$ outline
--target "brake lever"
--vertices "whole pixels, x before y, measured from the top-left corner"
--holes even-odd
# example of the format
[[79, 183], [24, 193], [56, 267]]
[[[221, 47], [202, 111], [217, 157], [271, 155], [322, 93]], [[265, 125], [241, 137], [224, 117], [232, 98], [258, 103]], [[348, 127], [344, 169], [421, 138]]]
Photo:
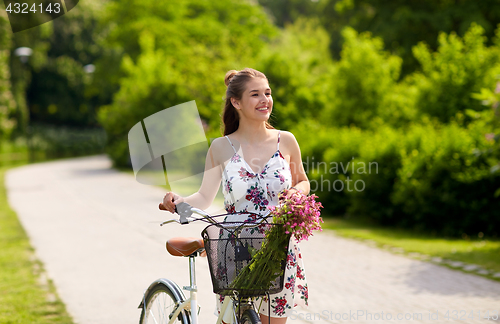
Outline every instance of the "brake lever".
[[180, 223], [179, 220], [175, 219], [171, 219], [169, 220], [168, 220], [160, 224], [160, 226], [161, 226], [174, 222]]

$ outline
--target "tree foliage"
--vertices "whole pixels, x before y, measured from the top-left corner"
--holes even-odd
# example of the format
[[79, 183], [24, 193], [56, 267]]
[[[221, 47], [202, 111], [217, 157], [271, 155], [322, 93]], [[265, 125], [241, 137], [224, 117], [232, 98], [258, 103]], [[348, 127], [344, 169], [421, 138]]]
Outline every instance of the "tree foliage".
[[378, 38], [372, 38], [370, 34], [366, 33], [358, 35], [352, 28], [346, 28], [343, 33], [345, 41], [341, 54], [341, 58], [336, 65], [334, 70], [331, 90], [334, 94], [332, 103], [325, 112], [326, 119], [332, 126], [353, 125], [363, 128], [374, 127], [374, 118], [381, 115], [389, 99], [388, 95], [394, 88], [399, 77], [401, 63], [401, 59], [384, 51], [382, 39]]
[[330, 36], [331, 40], [330, 48], [334, 58], [338, 58], [342, 49], [343, 41], [341, 34], [344, 27], [349, 26], [360, 32], [370, 31], [374, 36], [382, 38], [387, 45], [387, 50], [403, 58], [402, 75], [406, 75], [418, 69], [418, 63], [412, 53], [412, 48], [420, 42], [425, 42], [432, 50], [436, 50], [438, 46], [438, 36], [441, 31], [447, 34], [454, 32], [463, 37], [473, 21], [484, 28], [486, 36], [490, 45], [497, 25], [500, 21], [500, 7], [497, 0], [484, 0], [480, 1], [472, 0], [396, 0], [392, 1], [374, 0], [325, 0], [317, 1], [305, 0], [283, 1], [259, 0], [262, 5], [266, 7], [279, 25], [296, 20], [299, 16], [317, 17]]
[[[98, 122], [107, 130], [108, 151], [116, 166], [127, 166], [129, 158], [127, 132], [140, 120], [166, 108], [195, 99], [201, 116], [207, 122], [209, 138], [219, 136], [219, 126], [225, 88], [223, 78], [228, 69], [257, 68], [268, 76], [273, 93], [274, 108], [271, 122], [278, 128], [291, 130], [298, 139], [311, 183], [330, 213], [366, 216], [383, 224], [404, 226], [453, 236], [480, 231], [488, 235], [498, 235], [499, 179], [498, 89], [494, 90], [500, 70], [500, 29], [494, 30], [500, 18], [500, 7], [492, 0], [431, 1], [331, 0], [272, 0], [244, 1], [173, 0], [165, 2], [149, 0], [104, 1], [87, 0], [56, 21], [10, 36], [6, 17], [0, 16], [0, 45], [10, 47], [10, 52], [0, 51], [0, 122], [5, 132], [5, 114], [14, 115], [19, 133], [29, 120], [69, 125], [96, 125], [95, 108], [99, 107]], [[35, 51], [27, 66], [11, 53], [19, 46], [29, 46]], [[359, 172], [358, 165], [376, 163], [378, 172]], [[74, 141], [82, 144], [92, 137], [99, 144], [102, 138], [90, 133]], [[97, 65], [94, 75], [84, 73], [83, 66], [90, 63]], [[56, 149], [71, 152], [66, 143], [59, 142]], [[50, 131], [47, 138], [56, 139], [59, 133]]]
[[[401, 60], [385, 51], [380, 39], [346, 29], [341, 61], [334, 63], [332, 90], [334, 99], [321, 116], [330, 116], [307, 121], [293, 129], [308, 164], [312, 190], [318, 190], [327, 211], [334, 213], [369, 218], [385, 225], [394, 225], [452, 236], [482, 232], [490, 236], [499, 235], [497, 211], [500, 207], [499, 192], [500, 183], [497, 145], [498, 123], [494, 117], [498, 104], [498, 94], [489, 87], [480, 91], [483, 86], [495, 84], [498, 71], [498, 46], [485, 46], [481, 27], [473, 24], [464, 37], [442, 34], [438, 51], [432, 51], [423, 45], [415, 46], [415, 52], [423, 66], [423, 71], [414, 73], [398, 82], [398, 74]], [[377, 172], [370, 172], [367, 167], [372, 163], [377, 164]], [[494, 108], [490, 109], [483, 107], [480, 100]]]
[[[106, 41], [115, 51], [120, 59], [114, 64], [121, 64], [122, 77], [118, 80], [120, 89], [114, 97], [112, 104], [102, 108], [98, 118], [109, 134], [109, 151], [117, 165], [126, 165], [128, 156], [126, 135], [132, 126], [144, 118], [154, 113], [186, 101], [196, 100], [200, 115], [209, 122], [212, 134], [219, 134], [219, 116], [223, 103], [222, 98], [225, 92], [223, 77], [228, 70], [254, 66], [259, 53], [276, 31], [259, 6], [240, 1], [228, 0], [215, 2], [205, 1], [172, 1], [166, 2], [130, 0], [125, 4], [121, 2], [111, 2], [107, 8], [105, 24], [110, 26]], [[110, 62], [107, 58], [103, 58], [98, 67]]]
[[56, 125], [68, 125], [80, 127], [91, 126], [96, 126], [95, 107], [100, 102], [87, 93], [87, 88], [92, 78], [92, 74], [87, 74], [84, 69], [85, 65], [94, 63], [101, 54], [101, 49], [97, 46], [95, 30], [101, 3], [93, 0], [80, 3], [67, 14], [58, 18], [51, 23], [42, 25], [45, 28], [49, 29], [44, 39], [46, 50], [44, 62], [34, 69], [30, 86], [27, 90], [32, 122], [41, 122]]
[[486, 39], [483, 28], [473, 23], [471, 27], [466, 33], [462, 39], [454, 33], [448, 35], [441, 33], [439, 37], [439, 45], [436, 52], [432, 52], [424, 42], [414, 48], [414, 53], [422, 68], [422, 72], [415, 75], [415, 79], [419, 89], [417, 104], [421, 112], [437, 118], [442, 122], [446, 123], [459, 112], [463, 113], [466, 109], [483, 110], [484, 106], [470, 95], [494, 83], [500, 72], [500, 48], [493, 46], [489, 47], [485, 46]]
[[0, 11], [0, 141], [4, 136], [8, 136], [14, 126], [13, 122], [9, 118], [9, 116], [15, 108], [15, 102], [11, 90], [9, 62], [10, 57], [10, 53], [9, 49], [11, 45], [11, 32], [6, 13], [5, 11]]
[[328, 47], [330, 38], [316, 20], [310, 19], [299, 19], [293, 24], [287, 25], [278, 37], [264, 49], [256, 64], [257, 69], [264, 71], [270, 83], [274, 103], [273, 110], [272, 122], [275, 127], [288, 129], [308, 118], [316, 118], [330, 103], [332, 99], [331, 84], [331, 79], [330, 75], [333, 71], [333, 62], [330, 57]]

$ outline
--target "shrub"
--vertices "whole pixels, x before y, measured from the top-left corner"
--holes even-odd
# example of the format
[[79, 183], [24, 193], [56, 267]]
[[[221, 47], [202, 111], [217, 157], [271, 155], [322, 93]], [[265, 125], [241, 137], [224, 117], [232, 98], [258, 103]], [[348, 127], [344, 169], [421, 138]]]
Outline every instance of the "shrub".
[[470, 123], [466, 129], [455, 122], [445, 125], [425, 119], [422, 123], [412, 125], [407, 129], [395, 129], [386, 125], [375, 131], [352, 128], [337, 128], [315, 127], [314, 136], [306, 133], [307, 126], [297, 127], [296, 133], [298, 138], [303, 138], [301, 144], [304, 161], [309, 155], [316, 157], [308, 171], [312, 190], [316, 190], [328, 213], [369, 218], [383, 225], [398, 226], [452, 236], [482, 232], [487, 235], [497, 235], [500, 222], [497, 214], [500, 209], [500, 197], [495, 197], [494, 192], [500, 185], [500, 175], [491, 173], [487, 156], [476, 153], [487, 150], [493, 146], [484, 136], [478, 123]]
[[[368, 217], [382, 224], [389, 224], [394, 222], [394, 207], [391, 201], [391, 195], [394, 184], [397, 178], [397, 172], [401, 166], [401, 157], [400, 152], [402, 144], [404, 140], [404, 132], [385, 125], [380, 127], [377, 131], [369, 132], [365, 133], [359, 149], [353, 162], [357, 167], [349, 176], [353, 183], [360, 183], [354, 190], [345, 192], [349, 198], [349, 204], [347, 211], [349, 215], [364, 216]], [[363, 184], [362, 191], [360, 189]]]
[[473, 24], [462, 39], [452, 32], [449, 36], [441, 32], [439, 39], [439, 46], [437, 52], [432, 53], [423, 42], [413, 48], [414, 55], [423, 67], [421, 73], [416, 73], [413, 77], [419, 90], [417, 105], [421, 113], [436, 117], [443, 123], [447, 123], [459, 112], [463, 112], [467, 109], [479, 111], [484, 109], [480, 102], [472, 98], [472, 93], [478, 92], [493, 83], [496, 76], [499, 72], [500, 55], [497, 47], [486, 47], [483, 27]]
[[273, 115], [270, 122], [278, 128], [287, 129], [293, 128], [295, 124], [300, 123], [305, 119], [317, 119], [326, 106], [330, 105], [332, 100], [331, 83], [331, 75], [333, 67], [328, 48], [329, 42], [329, 37], [323, 29], [319, 27], [315, 20], [298, 19], [293, 25], [287, 25], [280, 35], [267, 47], [263, 51], [261, 56], [257, 61], [256, 69], [263, 71], [269, 80], [274, 102]]
[[402, 166], [398, 171], [398, 176], [391, 199], [397, 210], [397, 225], [424, 230], [436, 231], [445, 235], [459, 236], [465, 233], [476, 233], [481, 232], [492, 235], [496, 234], [500, 225], [498, 214], [500, 207], [500, 199], [493, 196], [494, 189], [500, 182], [500, 176], [490, 174], [489, 166], [485, 158], [474, 153], [479, 148], [484, 148], [489, 145], [483, 136], [477, 137], [469, 130], [454, 123], [444, 126], [432, 127], [428, 125], [417, 125], [407, 134], [406, 147], [402, 152]]
[[399, 57], [391, 55], [383, 50], [383, 41], [379, 38], [372, 38], [369, 33], [358, 34], [351, 28], [347, 28], [342, 32], [345, 42], [341, 54], [341, 60], [335, 65], [335, 69], [332, 75], [332, 90], [333, 99], [332, 103], [325, 113], [325, 123], [336, 126], [347, 126], [352, 125], [362, 128], [376, 128], [381, 122], [374, 124], [374, 118], [384, 111], [389, 94], [394, 88], [399, 77], [401, 62]]
[[356, 127], [333, 128], [322, 126], [316, 122], [308, 120], [297, 126], [293, 131], [301, 147], [302, 159], [311, 184], [311, 192], [317, 194], [323, 203], [324, 201], [325, 211], [336, 215], [340, 214], [344, 214], [349, 203], [345, 190], [335, 190], [333, 186], [344, 186], [344, 181], [349, 174], [349, 167], [352, 162], [352, 158], [356, 156], [359, 151], [359, 147], [364, 138], [364, 132]]
[[128, 166], [127, 134], [131, 127], [144, 118], [162, 110], [189, 101], [196, 100], [200, 114], [209, 124], [208, 136], [216, 136], [219, 132], [220, 113], [223, 105], [223, 98], [225, 92], [224, 75], [229, 69], [242, 69], [248, 65], [253, 66], [260, 52], [275, 32], [275, 28], [266, 17], [261, 7], [250, 3], [233, 0], [210, 1], [180, 0], [161, 2], [150, 0], [128, 0], [126, 6], [112, 1], [107, 4], [105, 18], [101, 23], [111, 29], [102, 35], [105, 35], [104, 43], [108, 53], [97, 64], [96, 71], [117, 71], [116, 66], [121, 64], [123, 73], [113, 73], [109, 75], [103, 75], [99, 84], [118, 84], [120, 89], [114, 96], [111, 104], [101, 108], [98, 117], [99, 121], [107, 131], [109, 140], [108, 151], [115, 165]]
[[64, 158], [71, 157], [98, 154], [104, 153], [106, 138], [106, 134], [104, 130], [100, 128], [81, 128], [69, 127], [53, 126], [45, 124], [35, 124], [30, 127], [29, 135], [33, 153], [37, 156], [41, 154], [44, 159]]

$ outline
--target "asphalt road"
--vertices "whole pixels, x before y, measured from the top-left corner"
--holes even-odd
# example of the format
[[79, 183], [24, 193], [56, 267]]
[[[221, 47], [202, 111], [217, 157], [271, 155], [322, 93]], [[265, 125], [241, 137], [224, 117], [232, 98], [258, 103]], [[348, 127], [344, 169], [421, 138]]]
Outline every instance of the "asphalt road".
[[[198, 236], [204, 224], [158, 226], [171, 215], [156, 208], [164, 193], [160, 188], [138, 184], [133, 177], [111, 169], [109, 160], [104, 155], [29, 165], [11, 170], [6, 177], [9, 202], [18, 215], [29, 236], [37, 256], [44, 264], [49, 278], [53, 280], [60, 296], [78, 324], [138, 323], [140, 312], [138, 307], [144, 291], [151, 282], [160, 277], [175, 279], [181, 287], [188, 284], [187, 259], [170, 256], [165, 249], [165, 240], [175, 236]], [[387, 252], [356, 241], [340, 238], [328, 231], [316, 235], [301, 245], [309, 287], [310, 305], [307, 310], [300, 309], [289, 319], [289, 323], [485, 323], [494, 322], [495, 312], [500, 316], [500, 283], [477, 276], [460, 272]], [[215, 305], [206, 258], [198, 258], [197, 267], [201, 323], [215, 323], [214, 309]]]

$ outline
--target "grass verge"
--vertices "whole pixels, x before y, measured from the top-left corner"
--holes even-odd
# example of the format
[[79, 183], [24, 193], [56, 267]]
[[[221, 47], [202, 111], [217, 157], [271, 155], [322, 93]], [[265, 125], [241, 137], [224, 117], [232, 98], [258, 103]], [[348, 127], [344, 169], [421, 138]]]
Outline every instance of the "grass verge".
[[[325, 222], [323, 228], [334, 230], [337, 235], [365, 241], [373, 245], [395, 252], [407, 254], [408, 256], [431, 261], [453, 268], [469, 272], [483, 275], [492, 279], [500, 281], [500, 278], [494, 277], [495, 273], [500, 273], [500, 240], [484, 239], [447, 239], [419, 233], [403, 229], [382, 227], [370, 223], [362, 220], [324, 217]], [[473, 269], [473, 266], [469, 267], [470, 271], [464, 270], [467, 265], [477, 265], [479, 269]], [[481, 273], [477, 273], [482, 270], [485, 270]]]
[[45, 274], [42, 263], [35, 258], [33, 249], [30, 245], [28, 238], [15, 213], [10, 208], [7, 201], [5, 184], [5, 173], [9, 167], [0, 165], [0, 323], [23, 323], [69, 324], [73, 322], [66, 310], [64, 305], [58, 297], [54, 286]]

